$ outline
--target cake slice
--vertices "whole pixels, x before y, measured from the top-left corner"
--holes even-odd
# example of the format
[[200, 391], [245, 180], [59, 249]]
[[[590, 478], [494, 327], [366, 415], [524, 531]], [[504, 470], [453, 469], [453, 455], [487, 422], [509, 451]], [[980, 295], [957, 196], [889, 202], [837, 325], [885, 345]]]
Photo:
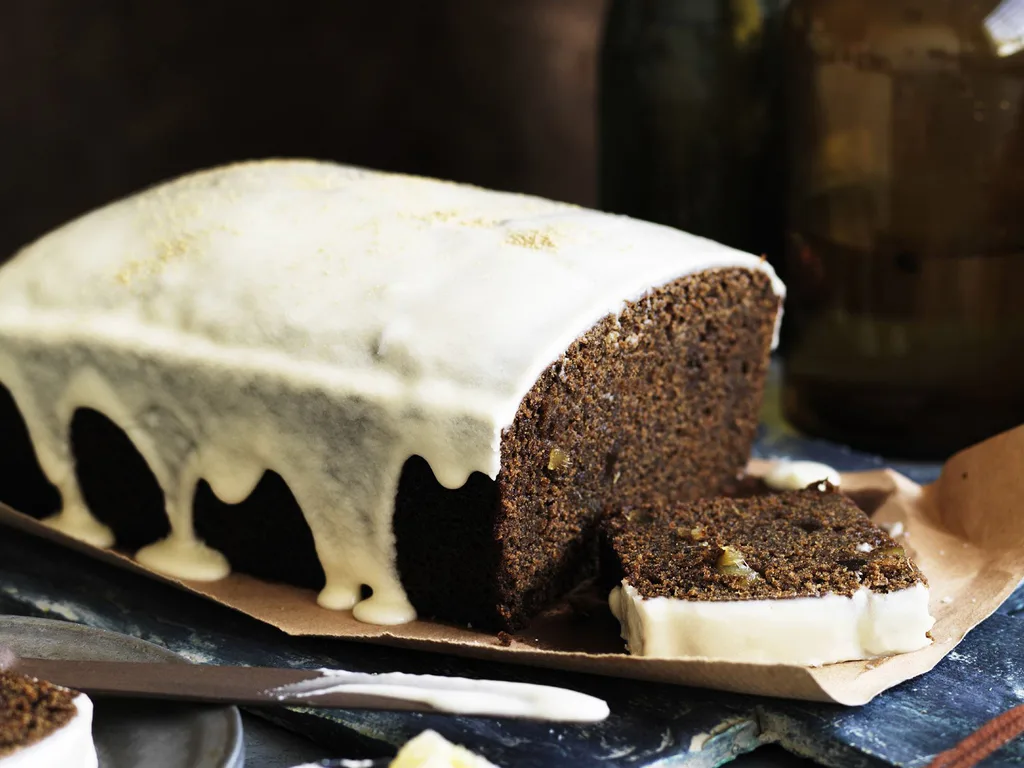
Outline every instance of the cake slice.
[[811, 666], [918, 650], [930, 643], [929, 592], [925, 578], [900, 547], [844, 495], [823, 484], [825, 490], [811, 489], [737, 499], [720, 497], [679, 504], [655, 504], [624, 509], [605, 523], [603, 545], [606, 571], [613, 586], [609, 600], [630, 654], [660, 657], [698, 657], [739, 662], [791, 664]]
[[0, 768], [96, 768], [98, 761], [92, 735], [92, 702], [86, 695], [8, 671], [0, 671]]

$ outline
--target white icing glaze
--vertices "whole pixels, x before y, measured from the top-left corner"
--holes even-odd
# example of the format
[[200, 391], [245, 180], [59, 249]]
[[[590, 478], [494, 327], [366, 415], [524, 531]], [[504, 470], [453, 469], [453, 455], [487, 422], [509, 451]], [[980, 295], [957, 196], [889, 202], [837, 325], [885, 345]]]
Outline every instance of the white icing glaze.
[[397, 673], [369, 674], [322, 668], [321, 677], [277, 688], [269, 692], [280, 697], [309, 697], [313, 706], [318, 695], [336, 692], [362, 693], [428, 704], [437, 710], [457, 714], [534, 718], [554, 721], [575, 722], [597, 722], [606, 719], [610, 711], [603, 700], [568, 689], [522, 683], [454, 677]]
[[764, 482], [772, 489], [781, 491], [790, 490], [804, 490], [813, 483], [826, 481], [839, 488], [841, 481], [840, 473], [830, 466], [819, 462], [780, 460], [775, 463], [764, 477]]
[[[578, 337], [603, 317], [675, 278], [710, 269], [738, 266], [765, 271], [782, 297], [784, 288], [763, 260], [672, 229], [535, 198], [304, 160], [239, 164], [188, 176], [99, 209], [41, 238], [0, 269], [0, 378], [23, 413], [43, 470], [61, 493], [63, 508], [48, 524], [99, 546], [111, 544], [111, 532], [92, 519], [80, 495], [67, 439], [75, 409], [95, 408], [124, 430], [152, 469], [164, 494], [171, 535], [138, 553], [145, 565], [184, 579], [218, 579], [228, 571], [224, 558], [195, 539], [191, 501], [201, 477], [228, 503], [245, 499], [264, 471], [273, 470], [286, 480], [308, 521], [327, 580], [318, 602], [371, 623], [400, 623], [416, 617], [397, 576], [391, 518], [399, 474], [410, 455], [424, 456], [444, 487], [460, 488], [475, 470], [494, 478], [500, 469], [500, 438], [535, 379]], [[371, 599], [359, 601], [363, 584], [373, 588]]]
[[922, 583], [890, 593], [877, 593], [863, 587], [851, 596], [831, 595], [772, 600], [691, 601], [662, 597], [644, 598], [625, 580], [610, 593], [609, 606], [620, 622], [628, 650], [634, 655], [658, 657], [690, 657], [739, 662], [812, 666], [919, 650], [931, 644], [927, 634], [935, 622], [928, 610], [929, 589]]
[[40, 741], [0, 758], [1, 768], [73, 768], [98, 768], [98, 759], [92, 735], [92, 722], [93, 704], [85, 694], [78, 694], [74, 700], [77, 711], [76, 715], [67, 723]]

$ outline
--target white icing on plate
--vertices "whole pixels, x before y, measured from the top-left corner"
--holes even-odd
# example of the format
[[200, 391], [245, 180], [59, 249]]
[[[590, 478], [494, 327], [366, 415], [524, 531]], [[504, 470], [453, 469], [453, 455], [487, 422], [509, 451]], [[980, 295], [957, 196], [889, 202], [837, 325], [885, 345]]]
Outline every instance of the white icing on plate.
[[889, 593], [877, 593], [863, 587], [849, 597], [829, 593], [820, 596], [777, 599], [719, 601], [692, 601], [663, 597], [645, 598], [625, 579], [609, 595], [609, 606], [620, 622], [623, 637], [632, 655], [668, 658], [700, 658], [720, 661], [813, 666], [915, 651], [932, 643], [927, 634], [935, 622], [928, 609], [929, 589], [924, 583]]
[[24, 417], [41, 466], [62, 497], [62, 511], [47, 524], [97, 546], [110, 546], [113, 536], [88, 512], [77, 483], [67, 434], [76, 409], [92, 408], [123, 429], [149, 465], [164, 495], [170, 535], [137, 553], [142, 564], [181, 579], [216, 580], [228, 573], [227, 560], [198, 540], [192, 525], [192, 496], [201, 478], [227, 503], [245, 499], [266, 470], [283, 477], [307, 519], [327, 581], [318, 603], [370, 623], [397, 624], [416, 618], [397, 574], [391, 521], [399, 474], [410, 455], [425, 457], [441, 485], [457, 489], [476, 471], [495, 478], [500, 469], [500, 437], [535, 380], [574, 340], [610, 313], [679, 277], [717, 268], [740, 267], [767, 272], [781, 297], [785, 289], [763, 260], [669, 228], [544, 200], [426, 179], [307, 161], [238, 164], [185, 177], [92, 212], [39, 239], [0, 270], [0, 376]]

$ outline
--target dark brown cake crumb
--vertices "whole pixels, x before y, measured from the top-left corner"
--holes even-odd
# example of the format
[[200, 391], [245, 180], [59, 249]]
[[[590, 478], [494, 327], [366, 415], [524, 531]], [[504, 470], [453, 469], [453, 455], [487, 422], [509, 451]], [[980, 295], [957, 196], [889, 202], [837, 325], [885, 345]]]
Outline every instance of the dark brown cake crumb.
[[808, 490], [738, 498], [711, 498], [684, 504], [654, 504], [625, 508], [604, 525], [605, 558], [610, 582], [625, 578], [644, 598], [665, 597], [693, 600], [772, 599], [833, 594], [849, 596], [862, 587], [883, 593], [908, 588], [925, 579], [903, 550], [847, 497], [830, 489], [826, 491]]
[[[832, 485], [826, 481], [822, 481], [829, 484], [827, 488], [822, 488], [820, 482], [813, 483], [808, 487], [820, 490], [833, 490], [843, 493], [869, 516], [873, 515], [885, 502], [894, 491], [868, 487], [850, 491]], [[721, 489], [720, 495], [735, 498], [746, 498], [758, 495], [774, 494], [780, 492], [767, 485], [763, 478], [747, 474], [743, 471]]]
[[742, 472], [735, 477], [731, 479], [725, 484], [721, 490], [721, 495], [733, 498], [747, 498], [752, 496], [769, 494], [774, 492], [761, 477], [753, 476]]
[[9, 672], [0, 672], [0, 757], [40, 741], [72, 720], [77, 711], [74, 702], [75, 692], [41, 681]]
[[513, 639], [512, 635], [504, 631], [498, 631], [497, 636], [498, 644], [504, 647], [508, 647], [512, 645]]

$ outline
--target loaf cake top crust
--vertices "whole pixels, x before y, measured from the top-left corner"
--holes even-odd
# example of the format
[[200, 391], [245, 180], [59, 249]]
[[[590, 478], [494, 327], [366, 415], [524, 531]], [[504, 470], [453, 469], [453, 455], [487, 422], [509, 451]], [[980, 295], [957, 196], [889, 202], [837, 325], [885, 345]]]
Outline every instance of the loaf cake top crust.
[[185, 176], [89, 213], [29, 245], [0, 271], [0, 327], [105, 338], [108, 342], [160, 346], [172, 342], [196, 355], [238, 353], [305, 376], [344, 371], [354, 388], [408, 394], [409, 387], [426, 402], [452, 400], [500, 410], [506, 423], [537, 376], [578, 336], [604, 316], [654, 287], [686, 274], [730, 265], [771, 273], [779, 296], [784, 288], [764, 260], [673, 229], [528, 196], [490, 191], [465, 185], [311, 161], [287, 160], [238, 164]]

